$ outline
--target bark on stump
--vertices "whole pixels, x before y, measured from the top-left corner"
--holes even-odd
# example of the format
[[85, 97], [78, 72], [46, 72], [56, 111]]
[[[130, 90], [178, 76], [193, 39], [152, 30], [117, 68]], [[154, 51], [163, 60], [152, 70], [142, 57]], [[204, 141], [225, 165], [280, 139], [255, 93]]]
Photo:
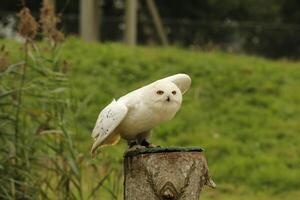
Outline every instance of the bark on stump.
[[199, 200], [201, 190], [205, 184], [211, 187], [215, 187], [214, 183], [211, 179], [208, 173], [208, 168], [206, 160], [203, 154], [203, 149], [199, 148], [150, 148], [129, 152], [124, 157], [124, 199], [127, 200]]

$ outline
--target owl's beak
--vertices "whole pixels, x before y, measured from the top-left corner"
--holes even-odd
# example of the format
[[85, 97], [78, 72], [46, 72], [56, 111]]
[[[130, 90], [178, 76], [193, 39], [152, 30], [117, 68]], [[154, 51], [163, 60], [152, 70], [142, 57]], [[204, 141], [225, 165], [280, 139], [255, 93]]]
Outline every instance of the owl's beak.
[[170, 97], [168, 95], [166, 101], [170, 102], [168, 101], [170, 101]]

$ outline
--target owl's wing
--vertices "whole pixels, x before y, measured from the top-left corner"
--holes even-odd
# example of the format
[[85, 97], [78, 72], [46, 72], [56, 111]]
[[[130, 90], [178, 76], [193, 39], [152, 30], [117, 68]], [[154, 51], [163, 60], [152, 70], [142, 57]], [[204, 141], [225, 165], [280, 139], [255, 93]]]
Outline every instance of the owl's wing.
[[112, 102], [101, 111], [99, 115], [95, 126], [92, 133], [92, 137], [93, 137], [95, 141], [94, 141], [91, 152], [94, 153], [98, 146], [100, 146], [110, 135], [121, 122], [123, 120], [127, 113], [128, 109], [123, 103], [113, 100]]
[[183, 95], [190, 87], [191, 83], [191, 78], [186, 74], [177, 74], [172, 76], [170, 76], [162, 79], [159, 81], [169, 81], [174, 83], [179, 88]]

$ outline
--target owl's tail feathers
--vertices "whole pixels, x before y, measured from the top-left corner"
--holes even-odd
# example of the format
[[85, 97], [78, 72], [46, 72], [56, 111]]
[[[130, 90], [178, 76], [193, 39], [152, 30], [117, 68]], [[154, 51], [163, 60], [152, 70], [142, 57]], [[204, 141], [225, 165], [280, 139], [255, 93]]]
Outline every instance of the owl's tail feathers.
[[97, 138], [95, 138], [95, 142], [93, 144], [91, 149], [91, 153], [92, 157], [95, 157], [97, 148], [100, 147], [102, 148], [103, 147], [117, 144], [118, 143], [120, 139], [120, 135], [119, 134], [115, 134], [102, 141], [97, 140]]
[[96, 151], [98, 146], [96, 142], [94, 142], [91, 149], [91, 154], [92, 158], [94, 158], [96, 154]]

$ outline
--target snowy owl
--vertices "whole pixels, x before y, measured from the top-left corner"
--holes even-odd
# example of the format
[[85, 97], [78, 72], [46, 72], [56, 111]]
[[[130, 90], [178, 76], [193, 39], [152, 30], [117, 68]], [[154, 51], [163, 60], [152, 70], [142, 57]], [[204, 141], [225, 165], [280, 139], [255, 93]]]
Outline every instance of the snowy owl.
[[157, 125], [168, 120], [172, 119], [181, 106], [182, 100], [182, 96], [189, 88], [191, 84], [191, 80], [189, 76], [185, 74], [177, 74], [156, 81], [150, 84], [133, 91], [121, 97], [117, 100], [114, 100], [101, 111], [99, 115], [92, 133], [92, 137], [94, 138], [94, 142], [91, 151], [93, 155], [97, 148], [109, 145], [113, 145], [117, 143], [121, 137], [127, 141], [130, 148], [136, 146], [153, 147], [147, 140], [149, 138], [151, 130]]

